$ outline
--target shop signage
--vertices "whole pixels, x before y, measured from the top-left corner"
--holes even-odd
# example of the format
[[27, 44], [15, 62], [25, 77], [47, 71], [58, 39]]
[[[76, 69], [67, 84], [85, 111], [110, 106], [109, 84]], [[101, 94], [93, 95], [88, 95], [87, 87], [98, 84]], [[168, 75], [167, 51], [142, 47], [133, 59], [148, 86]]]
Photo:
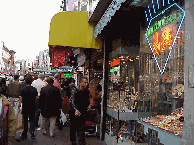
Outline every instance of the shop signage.
[[61, 69], [55, 69], [59, 72], [73, 72], [75, 70], [72, 68], [65, 68]]
[[112, 69], [110, 69], [110, 72], [119, 71], [120, 71], [120, 67], [115, 67]]
[[64, 73], [64, 77], [65, 75], [67, 79], [68, 78], [72, 77], [73, 74], [71, 73]]
[[182, 18], [183, 12], [178, 13], [174, 14], [173, 14], [166, 17], [164, 17], [160, 20], [157, 22], [150, 28], [149, 29], [146, 34], [147, 37], [151, 35], [161, 27], [165, 25], [178, 20]]
[[[167, 64], [171, 55], [171, 52], [173, 48], [178, 35], [185, 17], [185, 12], [177, 3], [173, 3], [157, 14], [155, 11], [154, 3], [152, 8], [148, 7], [146, 11], [145, 12], [148, 23], [147, 29], [145, 35], [147, 41], [152, 52], [158, 68], [160, 72], [161, 76], [164, 72]], [[154, 10], [154, 13], [150, 12]], [[153, 14], [154, 16], [151, 15]]]
[[117, 59], [115, 60], [111, 62], [110, 63], [111, 68], [112, 67], [120, 64], [120, 59]]

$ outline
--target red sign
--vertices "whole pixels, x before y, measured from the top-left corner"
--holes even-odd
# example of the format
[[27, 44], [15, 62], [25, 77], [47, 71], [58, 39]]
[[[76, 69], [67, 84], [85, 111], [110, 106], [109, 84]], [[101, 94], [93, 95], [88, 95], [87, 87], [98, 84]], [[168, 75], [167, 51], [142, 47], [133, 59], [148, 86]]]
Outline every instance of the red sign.
[[120, 64], [120, 59], [115, 59], [117, 60], [112, 61], [110, 64], [111, 67], [115, 66]]
[[173, 31], [171, 27], [167, 27], [162, 33], [160, 39], [161, 39], [161, 43], [159, 40], [159, 34], [157, 31], [154, 35], [153, 33], [153, 51], [154, 55], [162, 55], [160, 54], [164, 53], [166, 46], [170, 47], [169, 48], [170, 51], [171, 49], [171, 48], [173, 41], [172, 31]]

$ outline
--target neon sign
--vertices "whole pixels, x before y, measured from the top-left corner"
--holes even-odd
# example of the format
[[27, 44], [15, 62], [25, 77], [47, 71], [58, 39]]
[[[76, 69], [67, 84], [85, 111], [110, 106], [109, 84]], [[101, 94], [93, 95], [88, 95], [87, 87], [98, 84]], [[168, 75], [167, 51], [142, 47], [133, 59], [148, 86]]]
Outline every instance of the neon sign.
[[66, 78], [69, 78], [74, 74], [70, 73], [64, 73], [64, 76], [66, 76]]
[[120, 71], [120, 67], [114, 67], [116, 68], [110, 69], [110, 72]]
[[146, 35], [147, 37], [151, 35], [160, 28], [160, 27], [172, 22], [173, 22], [180, 19], [181, 17], [182, 19], [183, 12], [179, 12], [181, 13], [173, 14], [171, 15], [163, 18], [157, 22], [147, 31]]
[[110, 64], [111, 67], [115, 66], [120, 64], [120, 59], [115, 59], [117, 60], [112, 61]]
[[153, 36], [153, 54], [156, 55], [162, 55], [160, 54], [164, 53], [166, 47], [167, 45], [170, 51], [171, 49], [171, 45], [173, 41], [172, 30], [172, 28], [168, 27], [162, 32], [162, 42], [159, 41], [159, 35], [157, 31]]
[[[178, 4], [174, 3], [168, 7], [161, 12], [159, 14], [155, 15], [155, 9], [153, 14], [156, 16], [152, 17], [152, 15], [149, 5], [148, 7], [148, 11], [145, 11], [147, 21], [149, 22], [148, 25], [145, 35], [147, 41], [152, 52], [158, 68], [159, 69], [161, 76], [164, 72], [168, 62], [171, 55], [171, 52], [175, 43], [176, 39], [185, 17], [185, 12]], [[181, 11], [179, 13], [170, 15], [161, 19], [160, 21], [156, 21], [156, 23], [154, 23], [156, 19], [162, 15], [166, 14], [165, 12], [171, 8], [173, 9], [177, 8]], [[159, 60], [163, 60], [162, 59], [166, 54], [166, 58], [165, 62], [158, 62]], [[153, 24], [151, 28], [149, 28], [152, 22]], [[180, 23], [174, 22], [177, 21], [175, 20], [180, 21]], [[164, 0], [163, 0], [163, 4], [164, 2]], [[161, 66], [159, 65], [160, 63], [161, 65]], [[161, 29], [158, 28], [160, 28], [161, 26]], [[148, 13], [149, 11], [149, 15]]]

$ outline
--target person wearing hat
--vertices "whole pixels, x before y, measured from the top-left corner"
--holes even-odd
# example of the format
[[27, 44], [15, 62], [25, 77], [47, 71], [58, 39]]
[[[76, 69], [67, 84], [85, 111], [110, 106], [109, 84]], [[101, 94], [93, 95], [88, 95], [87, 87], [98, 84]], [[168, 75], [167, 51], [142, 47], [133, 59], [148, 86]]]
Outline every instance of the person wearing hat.
[[41, 89], [41, 88], [45, 86], [45, 80], [44, 82], [45, 75], [42, 73], [40, 73], [37, 80], [35, 80], [32, 82], [32, 86], [36, 88], [38, 93], [37, 100], [36, 110], [35, 115], [35, 126], [38, 127], [39, 126], [38, 123], [40, 114], [38, 106], [40, 93]]

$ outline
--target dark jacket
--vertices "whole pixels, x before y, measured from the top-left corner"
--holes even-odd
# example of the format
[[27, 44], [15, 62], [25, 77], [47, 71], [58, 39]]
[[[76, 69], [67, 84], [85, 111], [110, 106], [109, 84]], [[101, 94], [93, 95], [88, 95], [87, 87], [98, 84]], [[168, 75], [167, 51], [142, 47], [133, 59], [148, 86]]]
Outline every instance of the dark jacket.
[[31, 114], [35, 112], [36, 108], [36, 98], [38, 95], [37, 89], [35, 87], [31, 86], [27, 86], [23, 87], [20, 93], [20, 95], [22, 98], [22, 114]]
[[73, 90], [72, 89], [70, 100], [70, 107], [71, 105], [70, 114], [72, 116], [74, 116], [76, 109], [81, 113], [81, 117], [85, 115], [87, 111], [87, 109], [90, 103], [89, 95], [89, 91], [88, 89], [84, 91], [81, 91], [79, 86], [77, 87]]
[[10, 81], [10, 83], [8, 87], [8, 96], [14, 98], [19, 98], [19, 94], [22, 88], [22, 86], [20, 82], [15, 80], [11, 80], [13, 81]]
[[53, 85], [48, 85], [44, 87], [41, 90], [39, 100], [39, 104], [38, 106], [41, 111], [41, 114], [45, 117], [50, 118], [48, 117], [58, 116], [59, 114], [59, 110], [62, 109], [62, 105], [61, 94], [59, 88], [58, 88]]

